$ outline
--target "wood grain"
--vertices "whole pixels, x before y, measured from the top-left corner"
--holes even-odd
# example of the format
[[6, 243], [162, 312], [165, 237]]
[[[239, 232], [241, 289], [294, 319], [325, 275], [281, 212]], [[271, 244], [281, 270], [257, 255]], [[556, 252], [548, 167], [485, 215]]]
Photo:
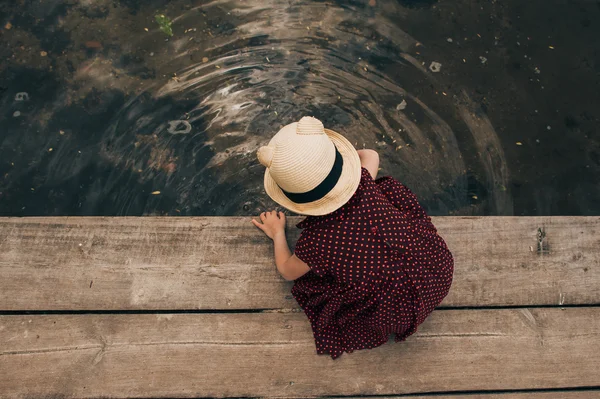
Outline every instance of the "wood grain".
[[297, 312], [281, 312], [238, 314], [39, 315], [33, 316], [0, 316], [0, 391], [7, 397], [187, 397], [264, 396], [302, 397], [336, 395], [388, 395], [414, 393], [496, 390], [519, 390], [600, 386], [600, 350], [600, 307], [560, 309], [552, 308], [493, 310], [457, 310], [435, 311], [414, 336], [402, 343], [389, 342], [378, 348], [346, 354], [335, 360], [325, 355], [316, 355], [312, 333], [304, 314]]
[[[290, 292], [292, 284], [279, 276], [273, 263], [272, 244], [247, 218], [231, 217], [168, 218], [150, 217], [108, 218], [95, 217], [0, 218], [0, 310], [100, 310], [253, 309], [298, 308]], [[455, 256], [455, 272], [453, 286], [442, 306], [476, 307], [480, 306], [600, 304], [600, 217], [438, 217], [433, 220]], [[293, 226], [301, 219], [293, 218], [288, 222], [289, 242], [294, 243], [300, 231]], [[538, 228], [545, 230], [543, 245], [538, 246]]]

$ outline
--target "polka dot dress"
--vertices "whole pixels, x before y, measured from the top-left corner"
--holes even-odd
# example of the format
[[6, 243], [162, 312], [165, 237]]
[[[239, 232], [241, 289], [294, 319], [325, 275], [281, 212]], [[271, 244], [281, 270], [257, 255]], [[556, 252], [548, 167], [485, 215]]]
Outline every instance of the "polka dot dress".
[[395, 342], [403, 341], [411, 335], [447, 294], [452, 283], [454, 264], [452, 255], [413, 193], [406, 187], [391, 177], [382, 177], [374, 181], [366, 168], [362, 168], [361, 182], [353, 197], [343, 206], [334, 212], [323, 216], [309, 216], [296, 226], [303, 229], [295, 249], [295, 255], [310, 266], [310, 271], [296, 280], [292, 289], [293, 295], [306, 314], [311, 324], [318, 354], [329, 354], [334, 360], [344, 352], [377, 347], [387, 342], [389, 335], [395, 333]]

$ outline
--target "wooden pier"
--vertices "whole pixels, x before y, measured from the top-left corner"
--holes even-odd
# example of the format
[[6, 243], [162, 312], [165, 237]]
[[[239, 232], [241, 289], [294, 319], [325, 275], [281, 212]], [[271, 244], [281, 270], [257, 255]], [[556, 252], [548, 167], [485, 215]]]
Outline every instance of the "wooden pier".
[[[338, 360], [316, 354], [310, 324], [289, 292], [293, 284], [281, 278], [274, 267], [271, 242], [245, 218], [231, 217], [164, 218], [154, 217], [47, 217], [39, 218], [0, 218], [0, 398], [258, 397], [262, 398], [357, 397], [440, 399], [584, 399], [600, 398], [600, 217], [437, 217], [432, 220], [456, 257], [453, 287], [443, 303], [405, 343], [389, 342], [381, 347], [342, 355]], [[301, 219], [290, 218], [287, 233], [292, 245], [300, 233], [293, 225]]]

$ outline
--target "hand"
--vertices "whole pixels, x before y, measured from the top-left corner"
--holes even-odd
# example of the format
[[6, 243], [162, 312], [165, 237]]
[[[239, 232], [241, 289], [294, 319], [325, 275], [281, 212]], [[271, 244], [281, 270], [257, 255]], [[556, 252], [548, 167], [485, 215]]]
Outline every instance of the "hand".
[[261, 223], [254, 219], [252, 219], [252, 223], [257, 227], [263, 231], [269, 238], [274, 239], [275, 236], [282, 233], [285, 234], [285, 225], [286, 221], [284, 212], [273, 211], [269, 212], [264, 212], [260, 214]]

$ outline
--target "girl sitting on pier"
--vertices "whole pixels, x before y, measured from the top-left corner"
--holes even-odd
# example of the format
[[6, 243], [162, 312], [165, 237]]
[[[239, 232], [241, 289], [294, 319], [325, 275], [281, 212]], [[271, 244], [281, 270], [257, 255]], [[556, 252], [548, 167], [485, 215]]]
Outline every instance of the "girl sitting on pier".
[[320, 120], [306, 116], [298, 122], [283, 127], [267, 145], [258, 150], [258, 159], [266, 168], [264, 182], [266, 192], [274, 201], [293, 212], [308, 216], [296, 226], [303, 229], [293, 254], [286, 243], [284, 212], [269, 211], [260, 214], [260, 221], [251, 221], [273, 240], [277, 269], [286, 280], [295, 280], [292, 293], [311, 323], [318, 354], [329, 354], [334, 360], [344, 352], [377, 347], [387, 342], [390, 333], [394, 333], [396, 343], [411, 335], [448, 293], [452, 282], [454, 264], [452, 254], [412, 192], [392, 177], [377, 178], [379, 155], [373, 150], [356, 150], [350, 142], [341, 135], [324, 127]]

